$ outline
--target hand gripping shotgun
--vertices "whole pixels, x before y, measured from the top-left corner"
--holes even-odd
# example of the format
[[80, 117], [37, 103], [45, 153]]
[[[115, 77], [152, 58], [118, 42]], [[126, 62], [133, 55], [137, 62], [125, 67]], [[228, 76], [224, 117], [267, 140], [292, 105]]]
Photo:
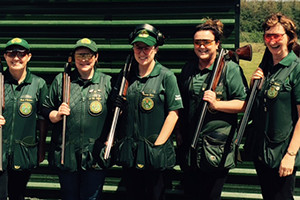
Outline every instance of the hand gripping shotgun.
[[[111, 127], [108, 137], [107, 145], [105, 151], [104, 155], [104, 159], [108, 160], [110, 153], [111, 149], [113, 144], [116, 126], [117, 124], [118, 118], [120, 114], [121, 109], [118, 107], [115, 108], [115, 109]], [[130, 53], [127, 57], [126, 62], [124, 66], [122, 79], [120, 89], [118, 94], [125, 97], [126, 95], [128, 86], [128, 82], [127, 78], [131, 68], [133, 57]]]
[[[233, 60], [233, 61], [238, 63], [239, 59], [248, 60], [248, 61], [252, 60], [252, 49], [251, 45], [247, 45], [237, 49], [236, 51], [227, 50], [221, 49], [217, 58], [213, 65], [212, 74], [209, 81], [208, 82], [208, 86], [207, 90], [212, 90], [214, 91], [219, 81], [225, 62], [225, 56], [228, 55], [229, 59]], [[191, 146], [194, 150], [196, 148], [201, 132], [204, 121], [208, 107], [208, 102], [204, 101], [202, 105], [201, 111], [199, 119], [194, 136], [192, 140]]]

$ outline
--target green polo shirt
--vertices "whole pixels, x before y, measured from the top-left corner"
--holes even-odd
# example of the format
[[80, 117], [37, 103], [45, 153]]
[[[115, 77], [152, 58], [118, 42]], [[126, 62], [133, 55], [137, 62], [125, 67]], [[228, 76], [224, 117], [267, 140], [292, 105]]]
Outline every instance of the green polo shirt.
[[[62, 121], [54, 124], [49, 155], [49, 163], [64, 170], [74, 171], [78, 170], [77, 165], [83, 169], [99, 169], [99, 167], [96, 163], [92, 155], [92, 152], [94, 148], [95, 141], [102, 136], [108, 112], [107, 107], [107, 102], [111, 89], [111, 77], [100, 72], [95, 69], [95, 72], [91, 80], [82, 80], [77, 70], [75, 70], [71, 73], [70, 108], [70, 114], [67, 118], [66, 138], [65, 157], [65, 163], [62, 167], [60, 163], [62, 125]], [[57, 110], [62, 102], [62, 87], [63, 83], [62, 80], [63, 74], [61, 73], [55, 77], [55, 78], [49, 89], [49, 93], [43, 105], [48, 109]]]
[[[36, 132], [36, 122], [38, 118], [42, 118], [41, 113], [40, 115], [42, 104], [48, 91], [46, 83], [42, 78], [34, 75], [27, 68], [27, 73], [24, 81], [20, 84], [12, 77], [8, 69], [4, 72], [5, 86], [5, 107], [3, 111], [3, 115], [7, 123], [3, 127], [3, 156], [4, 168], [7, 167], [8, 156], [11, 156], [12, 164], [12, 168], [17, 170], [20, 169], [29, 169], [35, 167], [37, 164], [37, 146], [38, 140]], [[28, 152], [25, 155], [24, 152]]]
[[[257, 154], [262, 155], [264, 151], [262, 142], [267, 139], [270, 143], [279, 144], [284, 141], [289, 141], [292, 136], [294, 128], [298, 120], [297, 105], [300, 105], [300, 60], [292, 50], [287, 56], [274, 66], [271, 58], [266, 66], [261, 66], [264, 71], [265, 78], [261, 89], [258, 93], [256, 101], [253, 110], [253, 122], [256, 130], [254, 133], [258, 136], [255, 144], [257, 148], [255, 148]], [[289, 73], [285, 73], [285, 70], [291, 67], [293, 64], [296, 67]], [[279, 89], [274, 93], [269, 92], [274, 87]], [[274, 155], [269, 159], [275, 158], [279, 160], [279, 155]], [[284, 153], [285, 149], [283, 149]]]
[[166, 117], [170, 111], [177, 110], [183, 107], [181, 97], [177, 83], [175, 75], [168, 69], [162, 66], [160, 63], [156, 62], [155, 66], [152, 72], [147, 77], [141, 78], [138, 74], [137, 68], [132, 78], [131, 76], [131, 83], [127, 91], [128, 112], [127, 119], [128, 123], [126, 123], [126, 134], [131, 136], [133, 135], [138, 136], [147, 137], [153, 134], [159, 134], [160, 132]]
[[[185, 65], [180, 76], [180, 87], [184, 104], [184, 109], [181, 115], [181, 123], [184, 129], [188, 129], [186, 137], [188, 136], [186, 142], [190, 145], [191, 140], [195, 133], [195, 130], [200, 117], [199, 114], [203, 103], [202, 99], [208, 83], [208, 76], [211, 72], [213, 67], [213, 63], [210, 67], [203, 70], [199, 70], [198, 65], [198, 59]], [[247, 84], [241, 68], [235, 63], [229, 60], [226, 64], [225, 72], [222, 80], [216, 89], [217, 98], [221, 100], [245, 100], [247, 95]], [[206, 115], [202, 130], [202, 135], [211, 132], [219, 132], [228, 135], [232, 127], [236, 129], [237, 123], [237, 114], [233, 114], [221, 112], [208, 111]]]
[[128, 104], [128, 108], [123, 117], [122, 124], [126, 137], [125, 143], [132, 140], [134, 144], [135, 148], [125, 148], [127, 145], [123, 143], [122, 154], [132, 155], [134, 156], [126, 160], [126, 157], [124, 162], [126, 167], [136, 167], [140, 169], [159, 169], [161, 170], [173, 167], [175, 163], [175, 152], [170, 137], [165, 144], [158, 146], [153, 146], [162, 128], [166, 118], [170, 111], [181, 109], [183, 107], [180, 93], [174, 73], [156, 61], [153, 71], [146, 77], [139, 77], [138, 68], [132, 68], [133, 72], [129, 78], [129, 85], [126, 96]]

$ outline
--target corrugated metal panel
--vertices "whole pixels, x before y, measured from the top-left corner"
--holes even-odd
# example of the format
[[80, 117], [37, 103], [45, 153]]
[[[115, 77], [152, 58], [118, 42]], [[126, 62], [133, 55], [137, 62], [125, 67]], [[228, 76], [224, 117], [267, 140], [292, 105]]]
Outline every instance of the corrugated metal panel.
[[[159, 57], [159, 61], [176, 72], [180, 72], [182, 65], [193, 55], [192, 34], [195, 26], [203, 22], [202, 18], [209, 17], [221, 20], [225, 25], [225, 34], [226, 38], [223, 41], [223, 48], [237, 48], [239, 43], [239, 8], [240, 0], [231, 0], [227, 1], [219, 0], [205, 0], [201, 1], [197, 0], [145, 0], [141, 1], [137, 0], [9, 0], [5, 2], [1, 2], [0, 13], [0, 52], [3, 51], [4, 45], [11, 37], [21, 37], [28, 40], [32, 48], [33, 57], [30, 62], [29, 66], [31, 70], [43, 76], [54, 75], [62, 69], [70, 51], [77, 40], [84, 37], [88, 37], [95, 40], [99, 48], [100, 58], [99, 60], [102, 71], [112, 74], [117, 73], [123, 65], [127, 54], [131, 51], [131, 47], [128, 43], [128, 36], [137, 24], [150, 23], [162, 31], [167, 37], [165, 45], [160, 48]], [[51, 82], [51, 77], [47, 80]]]

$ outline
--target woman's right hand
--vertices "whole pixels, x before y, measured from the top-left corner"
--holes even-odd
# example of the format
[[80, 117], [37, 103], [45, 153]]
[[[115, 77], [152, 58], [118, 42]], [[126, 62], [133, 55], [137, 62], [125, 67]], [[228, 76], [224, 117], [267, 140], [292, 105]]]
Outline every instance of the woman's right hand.
[[65, 115], [67, 116], [70, 115], [70, 109], [68, 105], [69, 104], [63, 103], [59, 106], [58, 110], [51, 111], [49, 117], [52, 123], [57, 123], [57, 122], [62, 120], [64, 114]]
[[[263, 80], [264, 78], [264, 74], [262, 69], [258, 67], [253, 74], [251, 78], [250, 87], [252, 87], [254, 82], [254, 80], [261, 79]], [[263, 81], [262, 81], [260, 86], [261, 86]]]
[[5, 126], [6, 121], [4, 117], [1, 115], [0, 116], [0, 129], [4, 124]]

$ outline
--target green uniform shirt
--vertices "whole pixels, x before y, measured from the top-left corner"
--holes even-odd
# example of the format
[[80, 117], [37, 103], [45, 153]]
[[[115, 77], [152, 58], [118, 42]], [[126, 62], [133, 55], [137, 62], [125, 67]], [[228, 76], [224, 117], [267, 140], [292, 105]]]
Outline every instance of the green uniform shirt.
[[[180, 114], [180, 125], [185, 149], [189, 149], [197, 127], [203, 102], [203, 96], [208, 84], [209, 77], [212, 71], [213, 65], [206, 69], [200, 71], [198, 67], [198, 57], [192, 62], [188, 63], [184, 66], [180, 75], [180, 79], [179, 83], [184, 105], [184, 109]], [[224, 151], [224, 145], [227, 141], [230, 142], [236, 133], [237, 121], [237, 114], [225, 113], [208, 109], [203, 124], [197, 146], [199, 152], [197, 158], [187, 158], [191, 161], [182, 161], [184, 164], [195, 165], [191, 163], [197, 162], [199, 168], [199, 164], [206, 153], [210, 151], [216, 151], [214, 155], [208, 156], [213, 166], [218, 167]], [[242, 71], [238, 64], [231, 61], [225, 61], [225, 68], [222, 73], [219, 83], [215, 90], [217, 99], [222, 100], [245, 100], [247, 95], [247, 83]], [[204, 145], [204, 137], [211, 140], [216, 142], [215, 147], [218, 149], [211, 149], [203, 152], [202, 149], [206, 147], [206, 142]], [[231, 161], [223, 163], [224, 166], [219, 167], [227, 167], [230, 168], [234, 166], [234, 158], [227, 158]], [[208, 148], [214, 144], [208, 144]]]
[[46, 82], [41, 78], [34, 75], [27, 68], [27, 73], [24, 81], [20, 84], [15, 80], [12, 77], [8, 69], [4, 72], [5, 86], [5, 107], [3, 111], [3, 115], [7, 123], [3, 127], [3, 164], [5, 170], [8, 160], [11, 162], [11, 167], [16, 170], [21, 169], [29, 169], [34, 167], [38, 164], [37, 155], [37, 146], [38, 140], [36, 132], [36, 124], [38, 117], [43, 117], [40, 115], [42, 104], [48, 92]]
[[[152, 143], [154, 143], [162, 128], [165, 120], [169, 112], [183, 108], [180, 94], [175, 75], [168, 69], [157, 62], [156, 63], [153, 70], [149, 76], [142, 78], [138, 75], [137, 67], [133, 69], [132, 77], [129, 78], [130, 82], [127, 92], [128, 111], [124, 121], [122, 121], [125, 128], [126, 137], [133, 138], [137, 145], [136, 162], [135, 164], [140, 168], [152, 166], [152, 163], [147, 162], [148, 156], [146, 148], [144, 147], [146, 139]], [[171, 143], [167, 141], [166, 150], [161, 154], [166, 154], [167, 156], [175, 158], [175, 154]], [[168, 163], [156, 166], [159, 168], [172, 167], [173, 164]], [[165, 153], [170, 152], [171, 156]], [[156, 157], [155, 159], [160, 159]], [[170, 164], [170, 166], [166, 165]]]
[[[198, 60], [192, 63], [188, 63], [184, 68], [182, 72], [180, 82], [182, 94], [184, 105], [184, 114], [182, 118], [184, 121], [185, 127], [191, 127], [188, 133], [192, 136], [194, 135], [195, 129], [199, 119], [199, 108], [202, 104], [203, 95], [207, 85], [207, 80], [208, 75], [212, 70], [213, 65], [206, 69], [200, 71], [198, 67]], [[224, 100], [245, 100], [247, 95], [247, 85], [243, 74], [240, 67], [235, 63], [229, 60], [226, 65], [224, 80], [220, 82], [220, 83], [216, 89], [217, 99]], [[232, 126], [235, 127], [237, 123], [237, 114], [232, 114], [220, 112], [207, 112], [204, 125], [202, 129], [204, 133], [207, 132], [217, 131], [224, 132], [228, 134]], [[190, 75], [184, 75], [186, 70], [191, 70]]]
[[[257, 155], [262, 155], [264, 151], [262, 142], [266, 140], [273, 144], [279, 144], [284, 141], [287, 141], [287, 146], [291, 138], [295, 125], [298, 119], [297, 107], [300, 103], [300, 60], [292, 50], [287, 56], [276, 65], [274, 67], [272, 59], [270, 59], [266, 66], [260, 66], [264, 69], [265, 78], [262, 87], [257, 96], [256, 103], [254, 107], [253, 114], [254, 123], [257, 136], [256, 142], [255, 144], [257, 148], [255, 148]], [[275, 159], [280, 161], [283, 158], [279, 158], [280, 155], [271, 155], [269, 159]], [[294, 69], [289, 73], [285, 73], [284, 71], [293, 65], [296, 65]], [[285, 155], [286, 148], [281, 150]], [[271, 146], [269, 148], [276, 148]], [[298, 60], [298, 63], [294, 62]]]
[[[111, 77], [100, 72], [95, 69], [95, 72], [91, 80], [82, 80], [77, 70], [71, 71], [70, 114], [67, 118], [66, 138], [65, 155], [65, 162], [63, 166], [60, 164], [61, 148], [62, 121], [54, 124], [50, 150], [49, 161], [50, 164], [58, 167], [64, 170], [74, 171], [78, 170], [78, 167], [84, 169], [100, 169], [92, 155], [95, 142], [102, 135], [108, 112], [107, 107], [107, 101], [111, 88]], [[44, 106], [51, 109], [56, 110], [58, 109], [62, 102], [62, 79], [63, 75], [62, 73], [56, 76], [49, 90], [49, 94], [46, 99]]]

